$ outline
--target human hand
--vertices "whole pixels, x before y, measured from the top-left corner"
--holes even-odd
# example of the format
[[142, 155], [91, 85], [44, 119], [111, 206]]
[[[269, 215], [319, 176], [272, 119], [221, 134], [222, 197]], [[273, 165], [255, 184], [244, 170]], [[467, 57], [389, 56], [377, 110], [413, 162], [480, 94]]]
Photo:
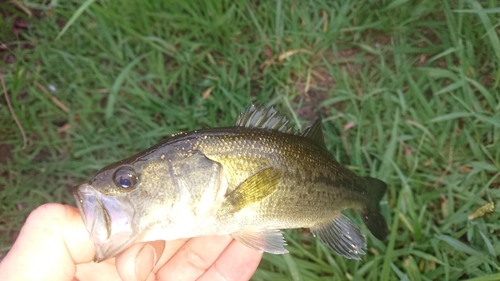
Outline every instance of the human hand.
[[57, 281], [68, 280], [122, 280], [126, 281], [145, 280], [246, 280], [250, 279], [259, 264], [262, 254], [246, 247], [228, 236], [211, 236], [171, 241], [158, 241], [141, 243], [134, 245], [115, 258], [98, 263], [92, 262], [95, 254], [95, 248], [82, 221], [78, 210], [70, 206], [51, 203], [41, 206], [32, 212], [28, 218], [12, 248], [0, 264], [0, 275], [3, 280], [53, 280]]

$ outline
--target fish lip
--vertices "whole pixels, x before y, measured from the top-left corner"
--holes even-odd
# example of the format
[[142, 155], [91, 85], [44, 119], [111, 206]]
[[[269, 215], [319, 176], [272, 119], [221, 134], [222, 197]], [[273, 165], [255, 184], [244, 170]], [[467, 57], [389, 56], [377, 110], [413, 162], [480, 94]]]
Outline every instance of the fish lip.
[[95, 224], [96, 216], [96, 207], [98, 203], [96, 198], [94, 189], [90, 185], [86, 184], [82, 184], [82, 185], [74, 187], [72, 192], [75, 199], [76, 204], [82, 218], [84, 224], [88, 232], [92, 233]]
[[137, 235], [134, 234], [131, 224], [133, 213], [125, 210], [118, 199], [112, 196], [103, 195], [95, 189], [89, 184], [83, 184], [79, 186], [73, 187], [72, 192], [84, 224], [90, 236], [89, 238], [94, 244], [96, 251], [94, 261], [99, 262], [113, 257], [119, 254], [133, 243]]

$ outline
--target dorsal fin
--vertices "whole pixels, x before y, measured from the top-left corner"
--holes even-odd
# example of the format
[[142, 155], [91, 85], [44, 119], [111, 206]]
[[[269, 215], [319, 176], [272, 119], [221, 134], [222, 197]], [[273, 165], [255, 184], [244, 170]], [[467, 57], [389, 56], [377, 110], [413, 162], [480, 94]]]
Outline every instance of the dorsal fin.
[[322, 147], [326, 147], [323, 134], [321, 118], [318, 118], [313, 124], [308, 127], [301, 133], [296, 131], [293, 127], [289, 125], [290, 120], [286, 117], [281, 115], [272, 107], [265, 108], [262, 104], [255, 106], [254, 104], [250, 104], [244, 112], [240, 114], [235, 125], [238, 126], [252, 128], [260, 128], [273, 130], [285, 133], [303, 136], [309, 138]]
[[325, 140], [324, 142], [324, 137], [322, 127], [322, 120], [320, 116], [313, 124], [308, 127], [303, 131], [302, 136], [306, 137], [311, 139], [319, 145], [323, 147], [326, 147]]
[[273, 107], [266, 108], [261, 104], [257, 106], [250, 104], [244, 112], [240, 114], [235, 125], [238, 126], [252, 128], [260, 128], [273, 130], [285, 133], [296, 134], [296, 131], [289, 124], [289, 120], [285, 116], [281, 116]]

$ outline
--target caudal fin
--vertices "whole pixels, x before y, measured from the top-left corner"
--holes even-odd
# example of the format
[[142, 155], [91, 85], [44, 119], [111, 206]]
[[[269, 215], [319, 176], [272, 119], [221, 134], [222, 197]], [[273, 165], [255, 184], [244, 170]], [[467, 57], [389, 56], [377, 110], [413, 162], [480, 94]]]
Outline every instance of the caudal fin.
[[369, 177], [365, 177], [366, 183], [367, 201], [365, 207], [359, 210], [361, 216], [365, 224], [372, 234], [379, 240], [383, 240], [387, 237], [388, 233], [388, 227], [386, 222], [380, 211], [380, 202], [383, 197], [386, 193], [387, 187], [386, 183], [382, 181], [375, 178]]

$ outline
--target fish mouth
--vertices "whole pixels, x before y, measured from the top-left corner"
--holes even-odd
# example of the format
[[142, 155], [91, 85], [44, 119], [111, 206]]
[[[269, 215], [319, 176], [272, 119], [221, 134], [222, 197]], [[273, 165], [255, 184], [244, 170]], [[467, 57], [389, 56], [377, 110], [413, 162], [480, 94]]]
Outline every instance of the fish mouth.
[[90, 239], [94, 242], [96, 253], [94, 260], [97, 262], [112, 258], [120, 253], [133, 243], [135, 237], [132, 225], [133, 209], [117, 197], [104, 195], [96, 190], [89, 184], [84, 184], [73, 188], [73, 194], [76, 204], [86, 228], [90, 235]]
[[84, 184], [84, 185], [73, 187], [73, 195], [75, 199], [76, 204], [81, 216], [85, 226], [88, 232], [91, 233], [94, 227], [95, 219], [96, 218], [95, 213], [98, 202], [97, 201], [97, 197], [91, 192], [89, 192], [91, 188], [89, 185]]

